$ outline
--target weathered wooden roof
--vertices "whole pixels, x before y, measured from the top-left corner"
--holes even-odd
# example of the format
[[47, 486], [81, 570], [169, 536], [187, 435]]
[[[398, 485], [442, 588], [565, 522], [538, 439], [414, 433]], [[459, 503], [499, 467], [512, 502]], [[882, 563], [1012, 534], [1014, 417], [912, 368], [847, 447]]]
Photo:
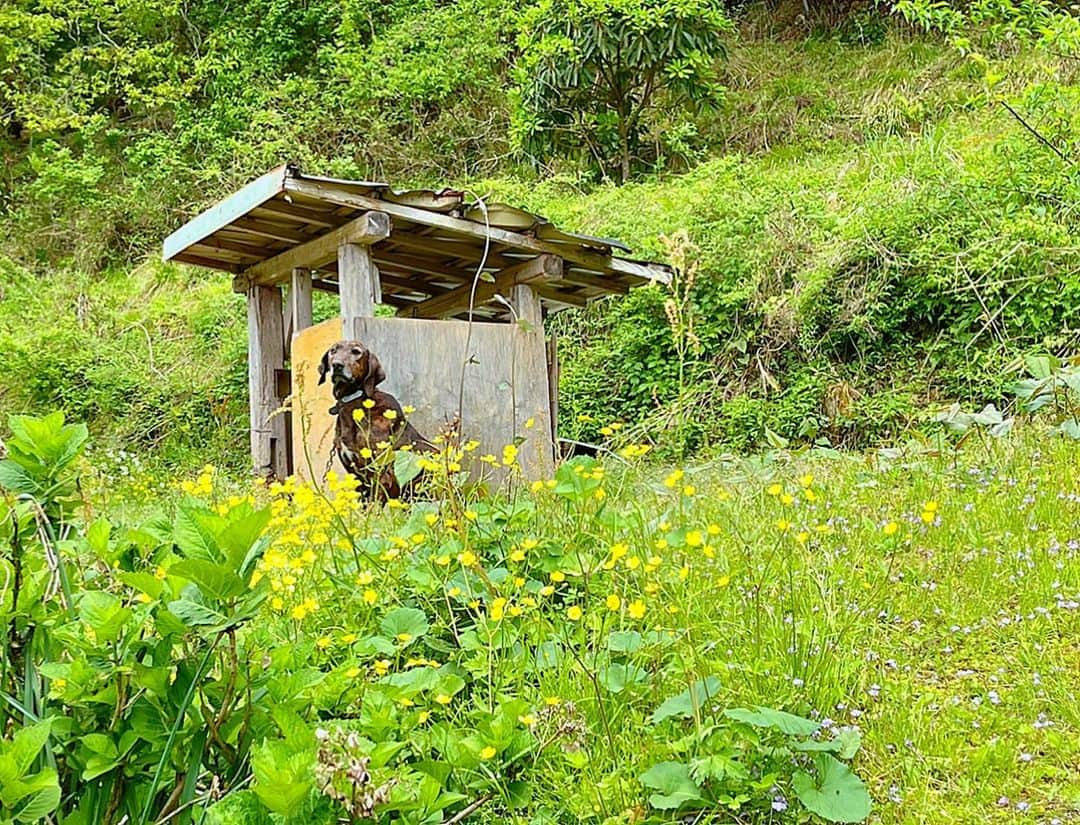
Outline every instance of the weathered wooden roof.
[[[371, 246], [380, 274], [383, 302], [396, 307], [401, 315], [423, 314], [414, 309], [430, 298], [446, 296], [472, 282], [480, 262], [493, 275], [542, 256], [555, 256], [563, 260], [562, 276], [533, 285], [547, 307], [581, 306], [605, 294], [624, 293], [636, 285], [671, 279], [668, 266], [626, 258], [629, 248], [618, 241], [563, 231], [539, 215], [498, 202], [486, 204], [468, 201], [462, 191], [396, 190], [385, 183], [343, 180], [305, 175], [293, 164], [275, 168], [188, 222], [163, 241], [163, 258], [232, 273], [238, 291], [253, 283], [275, 283], [287, 280], [294, 265], [312, 269], [319, 288], [335, 290], [337, 245], [368, 212], [382, 212], [390, 217], [390, 233]], [[478, 317], [503, 317], [506, 309], [497, 303], [477, 308]]]

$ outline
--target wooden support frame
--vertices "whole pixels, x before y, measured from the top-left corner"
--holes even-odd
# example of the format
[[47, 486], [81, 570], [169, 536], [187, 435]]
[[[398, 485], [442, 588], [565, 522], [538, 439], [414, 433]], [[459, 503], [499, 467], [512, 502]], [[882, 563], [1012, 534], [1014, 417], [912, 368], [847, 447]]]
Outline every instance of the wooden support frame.
[[289, 294], [290, 321], [288, 338], [290, 339], [313, 324], [313, 280], [312, 273], [307, 268], [297, 268], [292, 271]]
[[281, 402], [277, 392], [278, 372], [285, 366], [285, 350], [281, 290], [275, 286], [254, 286], [247, 292], [249, 355], [249, 391], [250, 437], [253, 471], [261, 477], [285, 478], [289, 471], [286, 421], [279, 409]]
[[338, 278], [343, 337], [347, 339], [361, 338], [359, 319], [374, 317], [376, 304], [381, 303], [382, 299], [379, 275], [370, 247], [359, 243], [343, 243], [338, 250]]
[[253, 286], [274, 284], [286, 280], [295, 268], [317, 269], [339, 256], [339, 249], [344, 244], [369, 245], [389, 237], [391, 230], [390, 218], [385, 212], [371, 211], [330, 232], [298, 245], [247, 269], [233, 279], [233, 291], [243, 292]]
[[[516, 285], [559, 280], [563, 275], [563, 261], [555, 255], [545, 254], [499, 272], [493, 283], [482, 281], [476, 285], [473, 306], [479, 306], [491, 300], [498, 293], [509, 299]], [[447, 316], [468, 308], [473, 291], [473, 285], [468, 283], [440, 295], [399, 310], [401, 316], [419, 318], [437, 318]]]

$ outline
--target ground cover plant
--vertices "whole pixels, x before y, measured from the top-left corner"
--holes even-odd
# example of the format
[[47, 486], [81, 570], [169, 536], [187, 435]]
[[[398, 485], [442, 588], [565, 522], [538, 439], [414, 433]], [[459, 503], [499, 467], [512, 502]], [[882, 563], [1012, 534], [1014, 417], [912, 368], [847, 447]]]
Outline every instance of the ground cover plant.
[[[639, 822], [964, 821], [1069, 822], [1079, 813], [1076, 637], [1080, 626], [1080, 483], [1075, 442], [1031, 424], [995, 438], [977, 430], [858, 457], [819, 449], [664, 468], [649, 464], [646, 447], [626, 443], [605, 461], [585, 457], [565, 462], [552, 478], [493, 496], [466, 495], [452, 479], [469, 443], [432, 462], [438, 500], [375, 506], [361, 503], [347, 479], [331, 475], [325, 494], [295, 480], [252, 488], [209, 466], [131, 521], [120, 522], [120, 486], [107, 506], [83, 498], [78, 482], [86, 429], [55, 416], [13, 419], [0, 474], [4, 649], [0, 817], [14, 822], [216, 822]], [[510, 445], [484, 460], [513, 467], [517, 451]]]

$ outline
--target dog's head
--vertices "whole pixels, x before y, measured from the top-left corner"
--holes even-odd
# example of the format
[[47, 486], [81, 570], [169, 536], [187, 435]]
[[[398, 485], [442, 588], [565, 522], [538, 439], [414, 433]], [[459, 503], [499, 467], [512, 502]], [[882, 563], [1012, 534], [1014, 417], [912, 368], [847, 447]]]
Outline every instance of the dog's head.
[[319, 365], [319, 384], [325, 383], [328, 375], [334, 388], [334, 395], [339, 398], [361, 388], [368, 397], [373, 397], [378, 384], [385, 380], [386, 374], [378, 359], [362, 342], [355, 340], [343, 340], [336, 343], [323, 355]]

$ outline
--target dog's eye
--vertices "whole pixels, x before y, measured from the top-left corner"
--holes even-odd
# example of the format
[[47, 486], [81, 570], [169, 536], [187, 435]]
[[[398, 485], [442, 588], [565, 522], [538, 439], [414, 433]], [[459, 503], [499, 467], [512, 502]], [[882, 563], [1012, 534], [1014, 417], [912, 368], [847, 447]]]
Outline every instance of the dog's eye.
[[352, 350], [352, 354], [358, 356], [362, 354], [361, 350], [357, 348], [353, 348]]

